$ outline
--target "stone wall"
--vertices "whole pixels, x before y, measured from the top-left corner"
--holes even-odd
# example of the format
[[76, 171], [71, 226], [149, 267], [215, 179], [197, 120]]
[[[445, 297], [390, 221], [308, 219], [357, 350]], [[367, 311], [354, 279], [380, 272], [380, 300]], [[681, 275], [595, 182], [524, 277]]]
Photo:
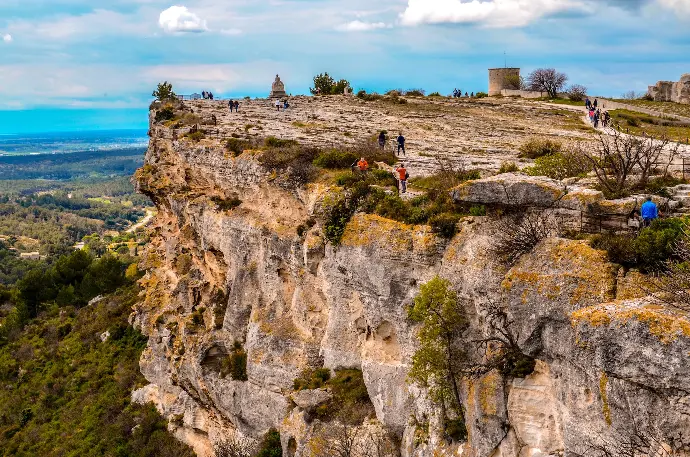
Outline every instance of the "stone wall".
[[520, 90], [502, 89], [499, 94], [503, 96], [510, 97], [517, 97], [529, 99], [534, 99], [546, 97], [549, 95], [545, 92], [534, 91]]
[[659, 81], [653, 86], [649, 86], [648, 93], [655, 101], [670, 102], [685, 104], [690, 104], [690, 74], [684, 74], [678, 82], [664, 81]]

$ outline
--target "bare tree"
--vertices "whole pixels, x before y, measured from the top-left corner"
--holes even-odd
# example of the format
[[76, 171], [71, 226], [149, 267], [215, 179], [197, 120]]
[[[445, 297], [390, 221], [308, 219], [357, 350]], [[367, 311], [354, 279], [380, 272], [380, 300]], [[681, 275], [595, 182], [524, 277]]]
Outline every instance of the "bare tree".
[[622, 99], [629, 100], [634, 100], [642, 98], [645, 94], [640, 93], [633, 90], [623, 93], [622, 95]]
[[614, 196], [622, 195], [631, 185], [629, 180], [633, 174], [637, 173], [639, 177], [637, 185], [645, 185], [653, 171], [657, 168], [662, 167], [664, 176], [668, 174], [668, 169], [678, 153], [679, 143], [672, 145], [666, 137], [647, 136], [643, 138], [624, 134], [614, 129], [612, 134], [599, 134], [597, 146], [591, 150], [587, 147], [580, 147], [579, 151], [590, 163], [601, 186]]
[[533, 71], [527, 78], [527, 84], [530, 90], [534, 91], [547, 92], [551, 98], [556, 98], [559, 92], [564, 88], [568, 78], [566, 74], [557, 72], [554, 68], [547, 69], [538, 69]]
[[649, 432], [641, 429], [633, 422], [630, 429], [618, 429], [614, 430], [611, 437], [599, 437], [595, 440], [590, 440], [582, 445], [581, 449], [572, 452], [573, 456], [583, 457], [671, 457], [671, 454], [660, 438]]
[[215, 457], [253, 457], [258, 450], [258, 447], [254, 441], [246, 438], [236, 437], [222, 441], [214, 446], [214, 451]]
[[532, 251], [537, 244], [545, 238], [556, 236], [560, 233], [558, 221], [552, 209], [544, 210], [528, 210], [519, 214], [505, 216], [500, 222], [497, 234], [497, 241], [493, 249], [498, 258], [508, 265], [512, 265], [523, 255]]
[[496, 304], [490, 302], [487, 308], [486, 321], [488, 328], [488, 336], [475, 342], [478, 349], [484, 351], [483, 362], [471, 366], [468, 374], [473, 377], [479, 377], [493, 370], [498, 370], [506, 376], [524, 377], [533, 371], [535, 364], [535, 359], [524, 354], [518, 343], [519, 335], [512, 330], [514, 322], [510, 320], [506, 311]]
[[567, 91], [569, 99], [572, 101], [582, 101], [586, 98], [587, 94], [587, 87], [580, 85], [576, 84], [571, 86]]
[[687, 267], [690, 265], [690, 228], [686, 225], [681, 236], [674, 246], [673, 253], [674, 260], [669, 260], [664, 264], [656, 277], [651, 280], [651, 287], [645, 287], [645, 292], [649, 293], [655, 301], [663, 303], [671, 307], [684, 311], [690, 311], [690, 268]]

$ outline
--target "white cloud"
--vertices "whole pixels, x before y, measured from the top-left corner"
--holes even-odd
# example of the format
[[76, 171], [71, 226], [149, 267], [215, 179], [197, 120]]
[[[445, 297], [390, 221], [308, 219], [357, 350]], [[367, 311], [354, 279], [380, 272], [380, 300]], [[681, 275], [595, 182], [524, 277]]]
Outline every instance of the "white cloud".
[[442, 23], [480, 23], [492, 27], [517, 27], [526, 25], [533, 21], [542, 17], [565, 11], [580, 10], [590, 11], [592, 6], [589, 0], [580, 1], [570, 0], [479, 0], [408, 0], [408, 5], [400, 18], [403, 25], [410, 25]]
[[2, 38], [5, 43], [10, 43], [14, 40], [13, 39], [12, 35], [8, 34], [4, 34]]
[[185, 6], [173, 6], [160, 13], [159, 24], [162, 29], [169, 33], [200, 33], [208, 30], [206, 21], [190, 11]]
[[370, 22], [364, 22], [357, 20], [336, 27], [337, 30], [348, 32], [356, 32], [367, 31], [386, 28], [391, 27], [383, 22], [378, 22], [374, 23]]
[[673, 10], [680, 14], [690, 14], [690, 0], [657, 0], [661, 5], [665, 7]]

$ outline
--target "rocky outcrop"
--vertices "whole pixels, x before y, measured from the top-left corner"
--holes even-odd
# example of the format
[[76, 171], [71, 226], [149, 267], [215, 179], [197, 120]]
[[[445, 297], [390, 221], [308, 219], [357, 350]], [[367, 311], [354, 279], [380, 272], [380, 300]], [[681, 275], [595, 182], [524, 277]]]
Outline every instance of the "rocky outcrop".
[[[306, 368], [360, 368], [374, 412], [358, 427], [358, 447], [373, 441], [397, 448], [385, 455], [417, 456], [518, 457], [583, 453], [589, 444], [616, 443], [641, 429], [675, 452], [687, 449], [690, 334], [690, 323], [683, 313], [640, 301], [617, 302], [619, 285], [625, 285], [625, 298], [633, 298], [634, 280], [584, 242], [557, 238], [546, 239], [509, 269], [493, 255], [499, 223], [485, 217], [463, 218], [457, 235], [450, 242], [436, 237], [429, 227], [408, 225], [371, 215], [355, 214], [337, 248], [325, 242], [321, 224], [305, 224], [317, 215], [330, 190], [319, 183], [289, 190], [276, 184], [270, 171], [263, 168], [252, 150], [233, 157], [218, 142], [174, 139], [166, 127], [153, 123], [146, 165], [136, 174], [138, 189], [153, 198], [159, 210], [152, 226], [150, 247], [141, 266], [148, 271], [142, 281], [143, 293], [131, 319], [149, 339], [140, 367], [150, 384], [132, 394], [135, 401], [155, 403], [178, 438], [190, 443], [201, 457], [211, 456], [214, 444], [236, 437], [258, 440], [270, 427], [280, 430], [285, 456], [318, 456], [324, 439], [339, 432], [337, 424], [313, 418], [313, 411], [331, 398], [327, 388], [294, 392], [294, 381]], [[438, 275], [449, 280], [459, 293], [470, 321], [466, 344], [471, 349], [487, 332], [487, 312], [497, 305], [504, 310], [523, 353], [537, 360], [534, 371], [523, 380], [494, 370], [466, 381], [461, 390], [469, 437], [468, 443], [454, 443], [444, 436], [442, 412], [423, 389], [408, 379], [411, 360], [418, 347], [417, 325], [407, 318], [407, 309], [423, 283]], [[574, 201], [598, 202], [599, 196], [584, 192], [577, 198], [559, 183], [504, 175], [500, 178], [467, 184], [455, 191], [455, 198], [500, 203], [507, 187], [522, 203], [564, 201], [569, 194]], [[235, 354], [246, 354], [246, 376], [230, 376], [227, 363]], [[222, 204], [231, 198], [241, 201], [240, 206]]]
[[684, 104], [690, 104], [690, 74], [683, 74], [678, 82], [666, 81], [659, 81], [653, 86], [649, 86], [648, 95], [653, 98], [654, 101], [667, 102], [672, 102]]

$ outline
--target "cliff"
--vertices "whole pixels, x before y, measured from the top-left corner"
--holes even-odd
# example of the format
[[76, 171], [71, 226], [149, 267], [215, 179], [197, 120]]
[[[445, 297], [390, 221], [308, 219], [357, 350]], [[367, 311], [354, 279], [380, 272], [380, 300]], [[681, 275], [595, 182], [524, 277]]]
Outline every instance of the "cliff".
[[[689, 448], [690, 322], [679, 312], [635, 298], [635, 280], [583, 241], [548, 237], [510, 267], [499, 261], [494, 251], [501, 218], [465, 217], [451, 241], [439, 237], [426, 225], [410, 225], [359, 212], [349, 221], [338, 247], [325, 241], [321, 212], [325, 202], [339, 189], [321, 181], [289, 186], [260, 160], [265, 152], [251, 149], [232, 155], [220, 140], [242, 130], [242, 122], [224, 112], [222, 102], [194, 102], [178, 108], [202, 117], [215, 116], [219, 134], [196, 141], [184, 135], [190, 129], [170, 121], [155, 122], [161, 106], [153, 106], [146, 164], [137, 174], [137, 187], [152, 198], [159, 210], [151, 228], [152, 237], [145, 260], [144, 292], [132, 318], [150, 341], [141, 358], [141, 370], [150, 384], [132, 394], [135, 401], [152, 402], [169, 419], [171, 430], [204, 457], [213, 455], [212, 446], [225, 440], [257, 440], [272, 427], [279, 431], [286, 456], [321, 456], [324, 439], [337, 432], [337, 421], [320, 420], [315, 412], [333, 393], [319, 388], [296, 391], [295, 381], [308, 369], [359, 369], [373, 409], [357, 429], [356, 441], [386, 443], [386, 451], [378, 455], [504, 457], [580, 454], [614, 443], [623, 445], [641, 433], [654, 437], [654, 448], [681, 453]], [[494, 370], [466, 379], [461, 388], [468, 442], [452, 441], [444, 431], [443, 410], [408, 376], [413, 356], [419, 347], [418, 325], [409, 319], [407, 309], [423, 284], [437, 276], [448, 279], [461, 298], [469, 321], [465, 344], [470, 348], [489, 333], [488, 314], [497, 304], [506, 315], [523, 354], [536, 359], [534, 371], [522, 379]], [[524, 109], [509, 101], [460, 107], [439, 103], [442, 110], [468, 116], [468, 126], [476, 121], [468, 111], [496, 111], [507, 119], [502, 126], [511, 129], [512, 112]], [[251, 116], [264, 116], [264, 131], [290, 139], [296, 120], [278, 118], [269, 105], [251, 101]], [[339, 96], [336, 108], [319, 105], [318, 119], [354, 111], [399, 110], [383, 104], [367, 105]], [[346, 125], [366, 137], [380, 127], [363, 115]], [[246, 355], [246, 375], [231, 376], [233, 353]], [[465, 141], [464, 134], [449, 132], [443, 137], [437, 132], [435, 141]], [[515, 156], [515, 148], [504, 140], [499, 158]], [[411, 120], [429, 107], [408, 107], [405, 116]]]

